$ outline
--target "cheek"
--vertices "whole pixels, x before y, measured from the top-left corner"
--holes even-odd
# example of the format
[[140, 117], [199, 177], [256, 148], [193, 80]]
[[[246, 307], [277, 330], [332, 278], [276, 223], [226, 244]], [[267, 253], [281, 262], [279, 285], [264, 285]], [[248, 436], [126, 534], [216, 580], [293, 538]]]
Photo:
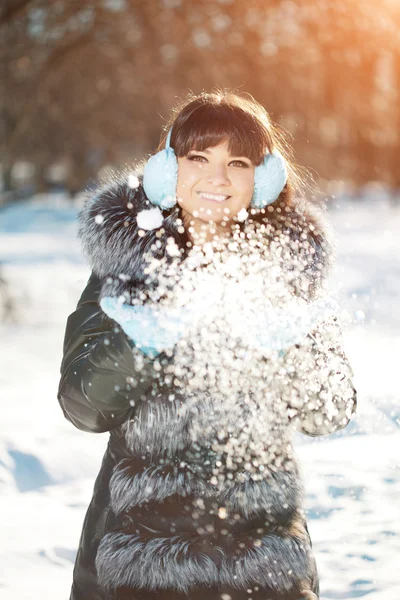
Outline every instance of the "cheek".
[[254, 187], [254, 171], [249, 173], [244, 174], [237, 182], [237, 189], [244, 200], [250, 201], [253, 195]]
[[184, 163], [178, 167], [178, 177], [177, 188], [178, 192], [183, 192], [190, 189], [201, 177], [201, 171], [197, 168], [194, 169]]

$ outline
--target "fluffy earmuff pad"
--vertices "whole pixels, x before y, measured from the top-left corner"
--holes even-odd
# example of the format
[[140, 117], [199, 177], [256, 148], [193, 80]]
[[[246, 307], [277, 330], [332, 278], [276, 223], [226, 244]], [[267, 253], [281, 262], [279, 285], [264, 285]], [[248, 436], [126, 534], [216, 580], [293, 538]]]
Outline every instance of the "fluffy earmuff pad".
[[149, 159], [144, 169], [143, 178], [143, 185], [146, 195], [151, 202], [163, 209], [168, 209], [173, 207], [176, 203], [176, 193], [178, 178], [178, 163], [173, 148], [168, 148], [157, 153]]
[[268, 205], [273, 203], [280, 195], [286, 183], [288, 176], [286, 164], [284, 158], [279, 153], [275, 152], [270, 154], [266, 155], [261, 165], [257, 166], [255, 170], [254, 189], [251, 205], [256, 208], [263, 208]]

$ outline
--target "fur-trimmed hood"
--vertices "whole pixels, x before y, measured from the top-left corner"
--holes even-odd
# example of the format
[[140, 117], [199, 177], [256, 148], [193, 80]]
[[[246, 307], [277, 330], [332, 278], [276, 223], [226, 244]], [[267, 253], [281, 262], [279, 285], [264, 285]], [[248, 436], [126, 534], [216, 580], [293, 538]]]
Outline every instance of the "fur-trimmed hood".
[[[128, 170], [117, 175], [110, 181], [102, 186], [89, 198], [79, 216], [79, 236], [85, 254], [95, 274], [105, 281], [100, 297], [111, 294], [119, 295], [133, 284], [141, 286], [146, 280], [145, 270], [149, 254], [158, 259], [165, 258], [169, 261], [168, 247], [171, 242], [178, 246], [183, 260], [187, 255], [189, 237], [183, 226], [181, 207], [177, 206], [172, 209], [162, 211], [152, 205], [146, 196], [142, 183], [142, 175], [132, 175]], [[330, 270], [333, 256], [333, 246], [330, 228], [322, 209], [306, 199], [293, 199], [288, 202], [278, 200], [273, 205], [261, 210], [252, 210], [247, 222], [239, 224], [242, 230], [256, 228], [264, 224], [264, 235], [266, 243], [278, 235], [285, 235], [290, 241], [299, 243], [298, 252], [302, 254], [305, 262], [304, 273], [308, 278], [310, 300], [320, 290]], [[138, 224], [138, 215], [145, 215], [149, 211], [159, 211], [161, 226], [145, 230]]]

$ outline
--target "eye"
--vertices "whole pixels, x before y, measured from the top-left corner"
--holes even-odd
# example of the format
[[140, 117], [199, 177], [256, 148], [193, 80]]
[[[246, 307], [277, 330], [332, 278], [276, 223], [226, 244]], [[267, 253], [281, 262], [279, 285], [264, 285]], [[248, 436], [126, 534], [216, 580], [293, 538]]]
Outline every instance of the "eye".
[[196, 162], [207, 162], [207, 160], [204, 156], [198, 155], [188, 155], [188, 160]]
[[229, 164], [233, 164], [234, 166], [238, 166], [244, 168], [248, 168], [249, 166], [246, 162], [238, 160], [234, 160], [236, 161], [233, 161]]

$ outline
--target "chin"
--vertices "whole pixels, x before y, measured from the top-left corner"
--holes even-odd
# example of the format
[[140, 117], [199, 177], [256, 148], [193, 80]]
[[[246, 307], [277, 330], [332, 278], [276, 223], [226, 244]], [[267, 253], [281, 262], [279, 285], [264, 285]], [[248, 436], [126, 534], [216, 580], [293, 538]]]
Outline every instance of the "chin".
[[[216, 224], [222, 224], [222, 222], [227, 222], [227, 220], [224, 221], [224, 217], [229, 216], [224, 214], [226, 213], [219, 214], [221, 213], [214, 213], [210, 215], [203, 215], [199, 214], [198, 219], [204, 222], [204, 223], [208, 223], [212, 222]], [[231, 218], [233, 217], [229, 217], [229, 221]]]
[[[207, 222], [211, 221], [217, 222], [221, 222], [226, 217], [231, 220], [238, 212], [236, 209], [232, 209], [229, 205], [221, 205], [209, 205], [202, 208], [206, 209], [202, 212], [200, 212], [200, 208], [195, 208], [192, 213], [197, 211], [197, 218], [203, 221]], [[230, 213], [225, 213], [224, 209], [229, 208]], [[207, 213], [206, 211], [211, 211]]]

